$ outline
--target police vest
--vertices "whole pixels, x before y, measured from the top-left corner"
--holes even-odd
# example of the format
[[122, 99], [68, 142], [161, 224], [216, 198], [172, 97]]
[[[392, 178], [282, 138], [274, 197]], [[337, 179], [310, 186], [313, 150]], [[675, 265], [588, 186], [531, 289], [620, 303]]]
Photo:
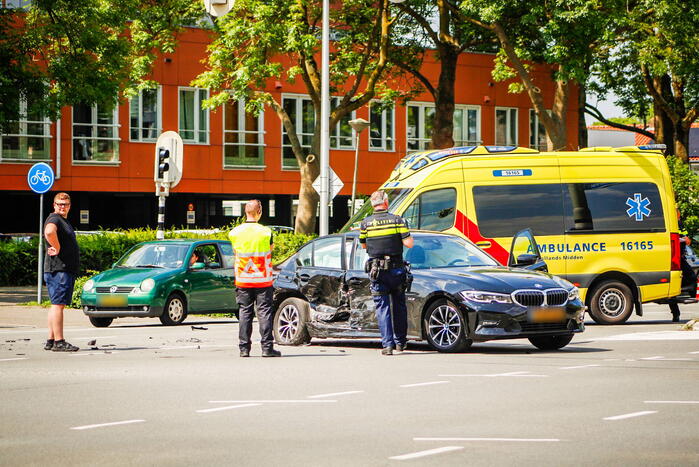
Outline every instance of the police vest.
[[272, 285], [271, 240], [272, 230], [255, 222], [245, 222], [232, 230], [228, 235], [235, 252], [235, 286], [246, 288], [257, 288], [268, 287]]
[[403, 249], [403, 245], [402, 240], [410, 236], [409, 230], [406, 221], [399, 216], [383, 211], [377, 211], [375, 214], [366, 218], [361, 222], [359, 239], [360, 243], [366, 243], [368, 256], [373, 258], [385, 256], [402, 257]]

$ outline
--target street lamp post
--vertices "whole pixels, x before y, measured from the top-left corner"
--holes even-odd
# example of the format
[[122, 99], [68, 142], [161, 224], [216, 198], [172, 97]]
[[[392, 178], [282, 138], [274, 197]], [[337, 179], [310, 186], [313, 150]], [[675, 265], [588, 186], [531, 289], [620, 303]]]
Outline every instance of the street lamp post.
[[351, 206], [350, 218], [354, 215], [355, 211], [356, 185], [358, 165], [358, 161], [359, 143], [360, 133], [371, 124], [366, 120], [361, 118], [357, 118], [349, 121], [350, 126], [354, 129], [355, 133], [355, 150], [354, 167], [352, 187]]
[[321, 133], [320, 156], [320, 201], [319, 224], [319, 234], [322, 236], [328, 234], [329, 222], [328, 218], [329, 214], [328, 206], [329, 202], [329, 115], [330, 111], [329, 106], [329, 32], [330, 28], [329, 19], [329, 0], [323, 0], [322, 7], [322, 42], [321, 65]]

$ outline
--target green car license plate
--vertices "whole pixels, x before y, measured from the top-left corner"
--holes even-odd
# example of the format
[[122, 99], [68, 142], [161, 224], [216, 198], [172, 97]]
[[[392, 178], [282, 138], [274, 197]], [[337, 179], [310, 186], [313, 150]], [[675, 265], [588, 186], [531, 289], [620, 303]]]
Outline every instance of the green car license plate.
[[529, 321], [533, 323], [558, 323], [566, 321], [566, 314], [564, 308], [560, 307], [537, 307], [529, 310]]
[[127, 306], [128, 300], [127, 295], [123, 294], [118, 295], [98, 295], [97, 300], [97, 305], [103, 307], [123, 307]]

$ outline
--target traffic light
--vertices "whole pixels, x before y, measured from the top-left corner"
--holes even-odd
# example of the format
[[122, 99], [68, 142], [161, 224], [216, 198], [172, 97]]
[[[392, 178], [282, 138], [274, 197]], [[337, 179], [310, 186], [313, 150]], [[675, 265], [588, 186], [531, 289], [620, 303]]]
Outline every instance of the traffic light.
[[170, 167], [170, 149], [163, 147], [158, 147], [158, 157], [157, 176], [157, 180], [165, 182], [169, 181], [166, 177], [165, 173], [169, 171]]

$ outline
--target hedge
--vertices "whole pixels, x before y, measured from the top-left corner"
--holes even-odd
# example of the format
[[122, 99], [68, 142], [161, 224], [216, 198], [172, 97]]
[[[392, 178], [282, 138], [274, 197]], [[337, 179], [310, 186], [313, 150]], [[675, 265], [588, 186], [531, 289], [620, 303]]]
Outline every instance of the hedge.
[[[93, 275], [95, 271], [103, 271], [110, 268], [127, 250], [138, 243], [156, 239], [156, 229], [134, 229], [121, 231], [102, 231], [94, 234], [84, 235], [78, 235], [77, 239], [81, 257], [81, 270], [79, 276]], [[0, 242], [0, 286], [33, 285], [37, 283], [37, 261], [38, 237], [28, 242], [21, 241]], [[289, 233], [274, 234], [273, 262], [277, 264], [289, 256], [314, 236]], [[165, 238], [227, 239], [228, 229], [208, 234], [198, 234], [171, 230], [165, 232]]]

